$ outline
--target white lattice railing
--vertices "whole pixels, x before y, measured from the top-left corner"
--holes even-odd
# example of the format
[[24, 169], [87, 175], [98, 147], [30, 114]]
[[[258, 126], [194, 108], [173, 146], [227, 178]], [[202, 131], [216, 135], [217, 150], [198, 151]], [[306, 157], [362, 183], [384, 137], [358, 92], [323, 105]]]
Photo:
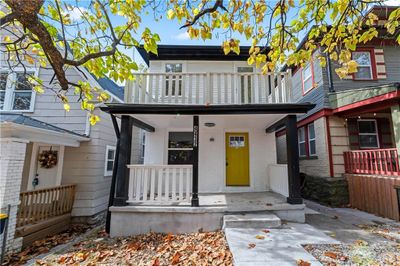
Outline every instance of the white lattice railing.
[[137, 73], [134, 80], [127, 83], [125, 96], [126, 103], [147, 104], [256, 104], [279, 103], [290, 103], [292, 98], [291, 85], [291, 71], [286, 72], [268, 73], [264, 74], [260, 73], [189, 73]]
[[190, 202], [190, 200], [192, 189], [192, 165], [127, 165], [130, 170], [129, 187], [129, 194], [128, 203], [149, 203], [160, 204], [167, 203]]

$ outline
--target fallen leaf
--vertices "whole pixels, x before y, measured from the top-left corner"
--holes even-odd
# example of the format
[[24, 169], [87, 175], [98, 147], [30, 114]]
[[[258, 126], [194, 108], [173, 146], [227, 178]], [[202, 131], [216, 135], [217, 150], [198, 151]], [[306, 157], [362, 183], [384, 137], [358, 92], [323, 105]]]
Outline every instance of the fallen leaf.
[[298, 260], [296, 262], [298, 266], [309, 266], [312, 264], [310, 262], [302, 260], [302, 259]]
[[172, 258], [171, 263], [173, 265], [175, 265], [179, 263], [181, 255], [179, 252], [176, 252]]
[[340, 218], [336, 215], [335, 215], [331, 218], [333, 219], [337, 219]]
[[248, 244], [248, 248], [251, 249], [255, 248], [256, 246], [257, 245], [253, 243], [249, 243], [251, 244]]
[[166, 241], [171, 241], [173, 238], [173, 234], [170, 233], [169, 232], [165, 238]]
[[256, 237], [255, 238], [260, 240], [265, 239], [265, 236], [260, 235], [256, 235]]
[[327, 251], [324, 253], [324, 255], [333, 259], [337, 259], [338, 255], [338, 254], [333, 252]]
[[270, 233], [270, 230], [264, 229], [265, 230], [260, 230], [265, 233]]
[[151, 266], [159, 266], [160, 264], [159, 259], [157, 258], [153, 261], [152, 262]]
[[270, 203], [266, 203], [266, 206], [272, 206], [274, 205]]

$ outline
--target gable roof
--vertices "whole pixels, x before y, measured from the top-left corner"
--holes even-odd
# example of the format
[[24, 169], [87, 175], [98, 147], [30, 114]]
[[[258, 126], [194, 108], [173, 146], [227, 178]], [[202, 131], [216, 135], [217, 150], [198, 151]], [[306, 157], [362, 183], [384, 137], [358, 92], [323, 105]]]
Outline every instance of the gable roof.
[[[135, 47], [148, 66], [150, 60], [197, 60], [220, 61], [245, 61], [248, 59], [250, 46], [240, 46], [240, 54], [238, 55], [233, 52], [228, 53], [230, 54], [225, 55], [221, 46], [191, 45], [158, 45], [158, 55], [151, 53], [147, 53], [143, 47], [144, 46]], [[265, 49], [265, 53], [269, 53], [269, 48]]]
[[124, 100], [124, 87], [117, 84], [112, 80], [108, 78], [96, 78], [92, 73], [93, 78], [98, 82], [101, 87], [117, 97], [122, 100], [123, 98]]

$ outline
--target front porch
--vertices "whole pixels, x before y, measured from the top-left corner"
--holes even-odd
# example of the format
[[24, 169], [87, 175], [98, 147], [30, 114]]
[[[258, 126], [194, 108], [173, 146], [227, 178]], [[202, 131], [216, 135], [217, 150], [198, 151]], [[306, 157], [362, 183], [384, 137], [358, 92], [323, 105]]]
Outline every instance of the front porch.
[[[306, 113], [314, 105], [306, 103], [300, 104], [208, 105], [164, 105], [110, 104], [102, 109], [111, 114], [118, 141], [111, 193], [109, 215], [106, 228], [113, 236], [145, 233], [150, 231], [161, 232], [195, 232], [199, 230], [211, 231], [221, 228], [223, 215], [231, 213], [262, 212], [273, 212], [282, 219], [291, 221], [304, 222], [304, 208], [300, 194], [300, 187], [296, 122], [295, 114]], [[144, 165], [130, 165], [132, 129], [133, 125], [146, 130]], [[288, 132], [288, 165], [277, 165], [274, 130], [285, 125]], [[117, 123], [116, 116], [121, 117], [121, 128]]]

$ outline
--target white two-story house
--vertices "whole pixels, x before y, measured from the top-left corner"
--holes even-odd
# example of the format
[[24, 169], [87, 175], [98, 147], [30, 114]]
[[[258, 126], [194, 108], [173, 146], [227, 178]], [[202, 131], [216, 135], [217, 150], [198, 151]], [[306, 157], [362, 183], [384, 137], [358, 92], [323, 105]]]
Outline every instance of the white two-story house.
[[[125, 103], [111, 103], [100, 109], [121, 120], [121, 126], [116, 128], [119, 136], [112, 194], [116, 193], [110, 209], [111, 215], [107, 228], [113, 236], [143, 233], [150, 231], [163, 232], [194, 232], [200, 229], [213, 230], [221, 228], [223, 216], [228, 213], [245, 212], [273, 212], [285, 220], [304, 221], [304, 206], [300, 197], [299, 162], [297, 140], [296, 115], [304, 114], [315, 105], [308, 103], [292, 103], [291, 72], [261, 74], [258, 70], [246, 63], [249, 47], [241, 47], [240, 56], [232, 53], [225, 56], [220, 46], [195, 46], [159, 45], [158, 55], [148, 54], [138, 49], [148, 66], [146, 73], [138, 73], [135, 80], [125, 87]], [[133, 126], [145, 130], [144, 165], [132, 164], [131, 153], [132, 131]], [[288, 165], [277, 165], [275, 130], [283, 125], [288, 128]]]

